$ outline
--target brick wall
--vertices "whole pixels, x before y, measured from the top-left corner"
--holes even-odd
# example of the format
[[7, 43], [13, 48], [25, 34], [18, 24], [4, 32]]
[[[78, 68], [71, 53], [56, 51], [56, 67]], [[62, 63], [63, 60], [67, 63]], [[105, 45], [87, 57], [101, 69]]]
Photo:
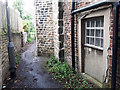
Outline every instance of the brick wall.
[[54, 44], [53, 37], [54, 37], [53, 33], [54, 35], [53, 30], [53, 11], [52, 4], [52, 0], [35, 0], [36, 12], [36, 27], [37, 37], [37, 41], [38, 55], [51, 54], [53, 53], [54, 49]]
[[[68, 0], [66, 0], [64, 3], [64, 20], [65, 34], [65, 60], [67, 60], [71, 66], [72, 63], [71, 54], [71, 20], [70, 22], [71, 18], [70, 16], [71, 12], [71, 2]], [[109, 49], [108, 48], [109, 56], [108, 54], [109, 66], [109, 70], [110, 74], [109, 75], [110, 77], [109, 77], [111, 81], [111, 76], [112, 70], [111, 71], [112, 67], [112, 41], [113, 37], [112, 39], [113, 35], [113, 10], [111, 10], [111, 16], [110, 21], [111, 19], [110, 35], [110, 47], [108, 47]], [[78, 70], [79, 72], [78, 64], [79, 63], [77, 63], [79, 59], [78, 58], [78, 46], [77, 31], [78, 33], [77, 29], [77, 25], [78, 21], [77, 14], [75, 15], [75, 19], [74, 23], [75, 21], [75, 27], [74, 25], [75, 29], [74, 27], [75, 33], [74, 31], [75, 37], [75, 55], [76, 63], [76, 67]], [[89, 0], [85, 1], [87, 2], [80, 2], [82, 1], [76, 2], [76, 9], [82, 7], [84, 7], [90, 4]], [[101, 0], [96, 1], [92, 0], [91, 4], [92, 3], [94, 3], [99, 1]], [[119, 64], [118, 67], [119, 69]]]
[[111, 9], [111, 15], [110, 20], [111, 24], [110, 22], [111, 25], [110, 30], [110, 45], [108, 50], [108, 54], [109, 66], [109, 80], [110, 78], [109, 83], [111, 83], [111, 79], [112, 69], [112, 51], [113, 37], [113, 9]]
[[[113, 8], [111, 11], [111, 19], [110, 17], [111, 21], [110, 36], [110, 42], [109, 55], [108, 60], [109, 58], [109, 84], [111, 85], [112, 71], [112, 52], [113, 38]], [[118, 37], [118, 42], [117, 55], [117, 59], [118, 57], [117, 62], [117, 71], [116, 84], [117, 88], [119, 88], [120, 86], [120, 51], [119, 53], [120, 49], [120, 13], [119, 14], [119, 19], [118, 20], [119, 24]], [[120, 12], [120, 8], [119, 7], [119, 12]]]
[[[8, 52], [8, 36], [7, 32], [8, 34], [7, 28], [7, 24], [6, 11], [5, 4], [1, 2], [0, 3], [0, 14], [1, 12], [0, 17], [0, 22], [1, 20], [0, 25], [0, 88], [1, 90], [3, 80], [10, 74], [8, 74], [9, 72], [9, 67]], [[18, 12], [10, 8], [9, 7], [10, 13], [10, 19], [11, 25], [10, 23], [13, 38], [13, 42], [15, 47], [15, 53], [17, 53], [21, 48], [21, 35], [20, 31], [21, 25], [21, 19]]]
[[[70, 66], [72, 65], [72, 61], [71, 54], [72, 56], [71, 51], [71, 1], [70, 0], [66, 0], [66, 2], [65, 0], [63, 4], [64, 8], [64, 12], [63, 15], [64, 21], [63, 19], [64, 23], [63, 26], [64, 24], [65, 39], [65, 60], [67, 60]], [[79, 71], [78, 60], [79, 60], [78, 57], [78, 37], [77, 39], [78, 34], [77, 31], [78, 33], [77, 29], [78, 21], [77, 13], [74, 18], [74, 28], [75, 42], [75, 55], [76, 69], [77, 70]], [[77, 9], [81, 7], [83, 7], [90, 4], [89, 0], [85, 0], [87, 1], [79, 1], [75, 2], [75, 9]]]
[[72, 61], [71, 54], [72, 56], [71, 51], [71, 4], [70, 0], [65, 0], [63, 4], [64, 8], [63, 19], [64, 31], [65, 37], [64, 35], [65, 39], [64, 38], [65, 42], [64, 40], [65, 44], [64, 42], [65, 46], [65, 52], [64, 50], [65, 54], [64, 57], [65, 55], [65, 60], [68, 61], [68, 62], [71, 67], [72, 63], [71, 59]]
[[[118, 44], [118, 64], [117, 77], [117, 84], [120, 88], [120, 51], [119, 53], [120, 49], [120, 6], [119, 8], [119, 35], [118, 33], [119, 37], [118, 41], [119, 39]], [[118, 78], [119, 78], [119, 79], [118, 80]]]
[[119, 8], [119, 19], [118, 20], [119, 24], [118, 37], [118, 50], [117, 48], [118, 52], [117, 57], [118, 57], [117, 62], [117, 79], [116, 77], [117, 82], [116, 80], [117, 88], [120, 88], [120, 6]]
[[8, 53], [6, 52], [8, 52], [7, 48], [8, 40], [7, 42], [7, 37], [6, 36], [1, 34], [0, 36], [1, 40], [0, 43], [1, 41], [0, 46], [1, 46], [0, 51], [0, 58], [1, 56], [0, 63], [0, 70], [1, 68], [0, 72], [1, 74], [0, 78], [1, 76], [0, 81], [1, 81], [0, 86], [1, 87], [3, 81], [6, 76], [7, 71], [8, 73], [9, 66], [8, 57]]
[[[1, 38], [0, 43], [1, 41], [0, 46], [0, 58], [1, 56], [0, 61], [1, 66], [0, 69], [0, 74], [2, 75], [0, 79], [1, 80], [3, 81], [9, 74], [9, 66], [8, 53], [8, 36], [6, 34], [2, 34], [1, 36], [0, 34], [0, 40]], [[13, 35], [13, 40], [15, 52], [16, 53], [21, 50], [21, 34], [19, 33], [16, 34], [15, 32]]]
[[[78, 50], [78, 14], [77, 14], [75, 15], [74, 16], [74, 28], [75, 42], [75, 60], [76, 64], [75, 67], [76, 65], [76, 69], [79, 73], [80, 70], [79, 69], [79, 63]], [[87, 0], [83, 1], [76, 1], [75, 5], [75, 9], [81, 8], [86, 6], [90, 4], [90, 0]], [[91, 4], [93, 2], [92, 0]]]
[[[110, 22], [111, 25], [110, 30], [110, 44], [108, 48], [108, 54], [109, 68], [109, 73], [108, 71], [109, 75], [109, 85], [111, 85], [111, 79], [112, 75], [111, 77], [112, 73], [112, 50], [113, 46], [112, 48], [113, 42], [113, 8], [111, 8], [111, 15], [110, 20], [111, 24]], [[119, 22], [119, 26], [118, 39], [118, 50], [117, 48], [118, 52], [117, 56], [118, 54], [117, 58], [118, 56], [117, 64], [117, 74], [116, 81], [117, 79], [116, 83], [118, 88], [120, 85], [120, 78], [119, 80], [120, 76], [120, 67], [119, 63], [120, 65], [120, 60], [118, 59], [120, 59], [119, 55], [120, 56], [119, 52], [120, 50], [120, 46], [119, 48], [120, 44], [119, 46], [120, 42], [119, 39], [120, 41], [120, 12], [119, 14], [119, 20], [118, 18]], [[91, 1], [93, 2], [89, 2], [89, 0], [86, 1], [88, 2], [77, 2], [76, 4], [76, 8], [85, 7], [85, 6], [91, 4], [89, 3], [94, 3], [102, 0], [95, 0], [97, 1], [93, 0]], [[78, 52], [77, 47], [78, 49], [77, 44], [77, 39], [75, 38], [75, 44], [76, 50], [75, 48], [76, 52], [76, 61], [77, 59], [77, 54]], [[77, 20], [78, 20], [76, 16], [75, 17], [75, 26], [76, 24], [75, 28], [77, 25]], [[77, 31], [76, 27], [75, 29], [74, 29], [76, 33]], [[75, 32], [75, 37], [78, 37], [77, 36], [77, 35]], [[119, 13], [120, 11], [120, 6], [119, 8]]]

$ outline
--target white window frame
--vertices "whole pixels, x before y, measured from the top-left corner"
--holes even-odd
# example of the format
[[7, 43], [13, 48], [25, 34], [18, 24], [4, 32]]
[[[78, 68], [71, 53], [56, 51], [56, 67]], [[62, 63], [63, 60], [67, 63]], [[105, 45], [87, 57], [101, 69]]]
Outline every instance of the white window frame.
[[[86, 19], [86, 21], [85, 21], [85, 44], [83, 45], [101, 50], [103, 50], [103, 46], [104, 46], [104, 20], [103, 17], [101, 18], [98, 17], [98, 18], [96, 18], [92, 20], [92, 18], [91, 19]], [[96, 39], [98, 38], [98, 39], [100, 39], [100, 45], [99, 46], [96, 45]], [[96, 27], [96, 22], [97, 20], [100, 20], [100, 26], [99, 27]], [[96, 36], [96, 32], [97, 30], [100, 30], [100, 35], [99, 36]], [[94, 35], [93, 36], [90, 36], [91, 30], [94, 30]], [[90, 44], [91, 43], [90, 38], [93, 38], [94, 39], [94, 44]], [[91, 26], [92, 24], [91, 23], [92, 21], [94, 21], [94, 26], [93, 27]], [[86, 38], [89, 38], [89, 43], [88, 44]], [[87, 30], [89, 31], [89, 36], [87, 35]], [[89, 27], [87, 26], [87, 22], [89, 22]], [[101, 35], [103, 30], [103, 36]], [[101, 41], [103, 40], [103, 43], [101, 43]], [[103, 24], [102, 24], [102, 21], [103, 21]], [[103, 25], [103, 26], [102, 25]], [[102, 45], [101, 45], [102, 44]]]

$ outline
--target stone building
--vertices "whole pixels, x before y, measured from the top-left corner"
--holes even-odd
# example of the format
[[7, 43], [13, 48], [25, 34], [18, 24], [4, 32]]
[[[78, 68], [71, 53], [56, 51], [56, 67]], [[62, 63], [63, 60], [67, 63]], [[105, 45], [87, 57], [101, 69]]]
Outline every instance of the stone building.
[[36, 11], [36, 25], [37, 37], [37, 41], [38, 55], [49, 54], [55, 53], [56, 57], [62, 60], [65, 58], [63, 58], [64, 54], [64, 40], [63, 23], [63, 9], [60, 7], [62, 7], [62, 3], [58, 3], [58, 0], [57, 1], [55, 0], [37, 0], [35, 1]]
[[[111, 4], [99, 6], [93, 9], [87, 10], [80, 13], [76, 13], [74, 16], [74, 32], [75, 38], [74, 36], [75, 42], [75, 61], [76, 71], [80, 72], [81, 73], [85, 73], [90, 76], [98, 80], [99, 82], [104, 83], [111, 83], [112, 67], [112, 63], [113, 35], [113, 5], [111, 2]], [[35, 0], [36, 12], [36, 23], [37, 37], [38, 55], [46, 54], [53, 54], [60, 60], [65, 60], [70, 64], [68, 65], [72, 66], [72, 62], [71, 37], [71, 0], [62, 0], [64, 1], [58, 0]], [[104, 0], [76, 0], [75, 5], [75, 9], [78, 9], [83, 8], [87, 6], [93, 5], [102, 1]], [[117, 81], [117, 85], [119, 88], [120, 84], [119, 79], [120, 73], [119, 69], [120, 69], [119, 61], [119, 57], [118, 56]], [[119, 19], [119, 31], [120, 29], [120, 18]], [[119, 44], [119, 38], [118, 40], [118, 46]], [[117, 49], [119, 51], [119, 45]], [[117, 55], [119, 56], [119, 52], [118, 53]], [[120, 17], [120, 13], [119, 14], [118, 12], [119, 16]], [[120, 8], [119, 11], [120, 12]]]

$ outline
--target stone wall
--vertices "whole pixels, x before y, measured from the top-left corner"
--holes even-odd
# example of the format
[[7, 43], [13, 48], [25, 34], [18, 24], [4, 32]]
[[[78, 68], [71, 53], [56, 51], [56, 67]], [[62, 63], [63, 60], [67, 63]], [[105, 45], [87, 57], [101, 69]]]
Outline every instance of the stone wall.
[[8, 71], [9, 67], [8, 55], [7, 51], [8, 52], [7, 48], [8, 40], [7, 41], [8, 38], [4, 35], [1, 34], [0, 36], [1, 40], [0, 43], [1, 41], [0, 46], [1, 46], [0, 51], [0, 58], [1, 56], [0, 63], [0, 67], [1, 71], [0, 72], [1, 74], [0, 79], [1, 83], [0, 84], [0, 88], [1, 88], [3, 80], [4, 80]]
[[[71, 0], [64, 0], [64, 2], [61, 1], [63, 0], [35, 0], [36, 12], [36, 21], [37, 39], [38, 55], [42, 55], [48, 53], [50, 54], [54, 52], [55, 57], [57, 57], [59, 59], [68, 61], [68, 62], [71, 67], [72, 64], [71, 55]], [[77, 16], [75, 16], [75, 47], [76, 65], [77, 70], [78, 68], [78, 47], [77, 30], [77, 25], [78, 21], [77, 20]], [[87, 5], [89, 4], [89, 0], [86, 0], [86, 3], [85, 1], [81, 2], [83, 1], [76, 2], [76, 9]]]
[[21, 33], [13, 33], [12, 36], [12, 40], [14, 45], [15, 53], [19, 52], [21, 50], [22, 44]]
[[[58, 28], [59, 28], [58, 24], [59, 18], [58, 20], [59, 9], [58, 4], [58, 0], [53, 0], [52, 4], [53, 3], [52, 7], [53, 9], [53, 24], [54, 38], [54, 54], [56, 58], [59, 58], [59, 37]], [[56, 1], [56, 2], [55, 3], [55, 1]]]
[[55, 1], [57, 0], [53, 0], [53, 23], [54, 37], [54, 53], [55, 57], [62, 61], [64, 61], [64, 36], [63, 21], [63, 10], [62, 6], [63, 4], [61, 3], [64, 3], [59, 0]]
[[[64, 59], [64, 39], [63, 22], [63, 13], [62, 2], [58, 1], [60, 0], [55, 1], [57, 0], [44, 0], [46, 1], [42, 0], [43, 1], [39, 0], [35, 0], [36, 12], [36, 23], [37, 37], [37, 41], [38, 55], [51, 54], [55, 53], [54, 54], [57, 59], [58, 57], [58, 59], [63, 61]], [[54, 41], [53, 39], [54, 37]]]
[[[8, 38], [7, 23], [6, 12], [5, 3], [2, 3], [0, 0], [0, 14], [1, 12], [0, 17], [0, 22], [1, 20], [0, 25], [0, 89], [1, 89], [3, 81], [9, 74], [8, 75], [9, 71], [9, 67], [8, 52]], [[20, 32], [22, 23], [21, 23], [22, 21], [20, 17], [18, 12], [10, 8], [9, 7], [10, 15], [10, 19], [11, 25], [10, 23], [13, 38], [13, 42], [15, 46], [15, 52], [18, 52], [21, 48], [21, 34]]]
[[22, 32], [21, 34], [22, 46], [22, 47], [26, 44], [27, 40], [27, 32]]
[[37, 40], [38, 55], [51, 54], [53, 53], [54, 49], [54, 43], [53, 39], [54, 35], [53, 30], [53, 11], [52, 4], [52, 0], [35, 0], [36, 12], [36, 24]]
[[65, 59], [69, 64], [71, 67], [72, 63], [71, 59], [72, 61], [71, 54], [72, 56], [71, 51], [71, 2], [69, 0], [65, 0], [63, 4], [64, 8], [63, 19], [64, 24], [63, 22], [64, 27], [65, 39], [64, 43], [65, 41], [65, 53], [64, 51], [65, 55]]

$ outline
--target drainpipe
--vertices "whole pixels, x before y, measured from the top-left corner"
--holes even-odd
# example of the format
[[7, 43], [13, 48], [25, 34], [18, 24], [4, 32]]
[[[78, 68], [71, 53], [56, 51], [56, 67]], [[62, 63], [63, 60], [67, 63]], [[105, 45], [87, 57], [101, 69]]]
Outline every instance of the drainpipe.
[[117, 42], [118, 38], [118, 22], [119, 18], [118, 20], [119, 17], [118, 16], [119, 12], [118, 9], [119, 11], [118, 6], [120, 5], [119, 2], [115, 2], [117, 3], [114, 3], [113, 12], [114, 17], [113, 18], [114, 22], [113, 20], [113, 51], [112, 56], [113, 54], [112, 59], [112, 79], [111, 88], [114, 88], [115, 90], [116, 86], [116, 80], [117, 66], [117, 54], [118, 40]]
[[14, 46], [12, 40], [12, 36], [10, 27], [10, 23], [9, 12], [8, 1], [6, 0], [6, 10], [7, 20], [8, 34], [9, 41], [8, 46], [8, 54], [9, 58], [10, 72], [10, 77], [12, 78], [16, 77], [16, 66], [15, 59], [14, 50]]
[[74, 14], [72, 14], [72, 10], [73, 12], [75, 8], [75, 4], [74, 0], [72, 0], [71, 5], [71, 42], [72, 56], [72, 68], [74, 72], [75, 70], [75, 45], [74, 42], [75, 44], [74, 35]]
[[84, 11], [86, 11], [97, 8], [101, 6], [113, 4], [114, 2], [111, 1], [113, 0], [104, 0], [93, 4], [91, 4], [85, 7], [80, 8], [76, 10], [72, 11], [72, 14], [80, 13]]

